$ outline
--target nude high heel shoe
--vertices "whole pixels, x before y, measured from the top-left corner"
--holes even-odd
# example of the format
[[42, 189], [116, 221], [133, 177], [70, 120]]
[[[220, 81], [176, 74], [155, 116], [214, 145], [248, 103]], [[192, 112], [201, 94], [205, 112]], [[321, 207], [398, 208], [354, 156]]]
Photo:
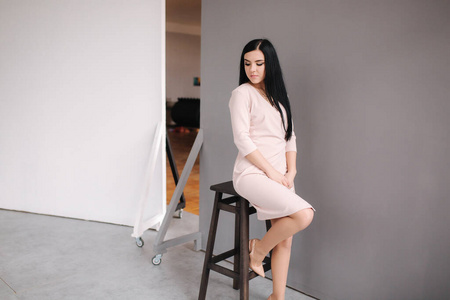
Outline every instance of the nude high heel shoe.
[[252, 258], [254, 254], [256, 239], [253, 239], [249, 241], [249, 246], [250, 254], [249, 252], [250, 261], [249, 265], [252, 270], [257, 274], [262, 277], [265, 278], [264, 268], [263, 268], [262, 264], [259, 266], [252, 266], [252, 262], [253, 260]]

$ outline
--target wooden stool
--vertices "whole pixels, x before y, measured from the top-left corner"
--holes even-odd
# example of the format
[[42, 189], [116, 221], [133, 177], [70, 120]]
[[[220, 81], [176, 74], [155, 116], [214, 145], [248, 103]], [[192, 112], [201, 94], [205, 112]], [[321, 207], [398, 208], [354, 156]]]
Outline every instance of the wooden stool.
[[[254, 207], [249, 208], [249, 202], [235, 191], [233, 187], [232, 181], [211, 185], [210, 189], [215, 191], [214, 207], [212, 213], [210, 229], [207, 243], [199, 296], [198, 300], [205, 300], [210, 270], [212, 270], [229, 277], [233, 278], [233, 289], [240, 289], [240, 300], [249, 300], [249, 280], [254, 278], [259, 275], [249, 270], [249, 216], [257, 211]], [[213, 252], [220, 210], [223, 210], [235, 214], [235, 237], [234, 248], [230, 250], [213, 257]], [[234, 266], [233, 270], [218, 265], [218, 263], [234, 255]], [[271, 269], [270, 258], [266, 257], [264, 261], [264, 271], [266, 272]], [[266, 220], [266, 229], [269, 230], [271, 225], [270, 220]], [[222, 199], [224, 193], [232, 196]]]

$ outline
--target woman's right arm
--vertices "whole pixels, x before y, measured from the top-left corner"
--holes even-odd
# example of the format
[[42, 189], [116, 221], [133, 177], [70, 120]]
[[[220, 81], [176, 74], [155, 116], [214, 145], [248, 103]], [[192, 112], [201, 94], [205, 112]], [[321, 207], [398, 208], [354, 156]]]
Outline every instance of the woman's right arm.
[[235, 90], [232, 94], [229, 104], [234, 141], [238, 149], [243, 155], [248, 160], [253, 164], [260, 169], [271, 179], [287, 187], [289, 184], [286, 178], [269, 163], [261, 153], [251, 139], [249, 134], [250, 124], [250, 115], [251, 105], [249, 96], [243, 94]]
[[271, 179], [287, 187], [289, 187], [289, 182], [287, 178], [282, 174], [275, 169], [265, 158], [261, 153], [259, 150], [256, 150], [244, 157], [247, 159], [253, 164], [260, 169]]

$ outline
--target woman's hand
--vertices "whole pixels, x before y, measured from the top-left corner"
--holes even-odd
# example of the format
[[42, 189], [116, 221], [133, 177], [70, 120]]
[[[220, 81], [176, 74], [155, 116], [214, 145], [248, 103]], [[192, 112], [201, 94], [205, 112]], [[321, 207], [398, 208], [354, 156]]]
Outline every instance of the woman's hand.
[[287, 187], [289, 187], [289, 182], [287, 177], [282, 175], [282, 174], [275, 169], [273, 169], [266, 173], [266, 174], [269, 178]]
[[295, 168], [295, 158], [296, 152], [287, 152], [287, 156], [288, 170], [290, 165], [290, 170], [284, 175], [276, 170], [264, 157], [259, 150], [256, 150], [244, 157], [247, 159], [253, 164], [265, 173], [267, 177], [276, 182], [289, 188], [293, 187], [293, 181], [295, 177], [296, 171], [292, 170], [293, 165]]
[[294, 171], [288, 171], [284, 176], [286, 179], [288, 183], [288, 188], [292, 188], [294, 184], [294, 180], [296, 175], [296, 172]]

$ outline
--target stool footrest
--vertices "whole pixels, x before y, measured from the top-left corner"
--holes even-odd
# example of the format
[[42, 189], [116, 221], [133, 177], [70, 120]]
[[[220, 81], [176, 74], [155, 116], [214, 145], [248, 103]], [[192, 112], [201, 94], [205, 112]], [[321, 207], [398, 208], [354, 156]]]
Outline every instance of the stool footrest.
[[228, 204], [237, 203], [235, 202], [239, 201], [240, 197], [236, 196], [231, 196], [233, 197], [228, 197], [220, 200], [219, 202], [222, 203]]
[[238, 208], [236, 206], [232, 205], [219, 202], [218, 205], [219, 209], [222, 210], [232, 213], [236, 214], [238, 210]]
[[239, 274], [227, 268], [214, 264], [209, 264], [209, 269], [210, 269], [217, 272], [221, 274], [229, 277], [234, 279], [238, 279], [239, 278]]
[[[208, 264], [208, 268], [212, 270], [234, 279], [238, 279], [240, 274], [227, 268], [216, 264], [220, 262], [235, 255], [238, 251], [236, 249], [232, 249], [230, 250], [220, 254], [213, 257]], [[265, 272], [269, 271], [271, 268], [271, 261], [270, 257], [265, 257], [263, 261], [263, 267]], [[254, 271], [249, 271], [249, 280], [250, 280], [258, 276]]]
[[[239, 279], [239, 273], [225, 267], [216, 264], [212, 262], [208, 264], [208, 269], [212, 270], [221, 274], [229, 277], [235, 279]], [[254, 272], [255, 271], [249, 270], [249, 271], [249, 280], [250, 280], [259, 276]], [[271, 265], [267, 263], [263, 265], [264, 269], [265, 273], [266, 272], [270, 269]]]
[[231, 250], [230, 250], [215, 256], [212, 259], [211, 257], [211, 262], [213, 263], [217, 263], [233, 256], [238, 252], [234, 249], [233, 249]]
[[269, 257], [265, 257], [263, 261], [264, 265], [263, 264], [264, 270], [265, 272], [269, 271], [271, 268], [271, 258]]
[[[233, 213], [237, 213], [237, 209], [235, 205], [230, 205], [239, 201], [240, 197], [236, 196], [232, 196], [234, 197], [230, 197], [223, 199], [220, 200], [218, 206], [219, 204], [219, 209], [220, 209]], [[256, 213], [256, 208], [252, 206], [252, 207], [249, 208], [249, 215]]]
[[[237, 213], [237, 207], [233, 205], [222, 203], [218, 203], [219, 209], [232, 213]], [[249, 215], [255, 214], [256, 213], [256, 209], [254, 207], [250, 207], [249, 210]]]

